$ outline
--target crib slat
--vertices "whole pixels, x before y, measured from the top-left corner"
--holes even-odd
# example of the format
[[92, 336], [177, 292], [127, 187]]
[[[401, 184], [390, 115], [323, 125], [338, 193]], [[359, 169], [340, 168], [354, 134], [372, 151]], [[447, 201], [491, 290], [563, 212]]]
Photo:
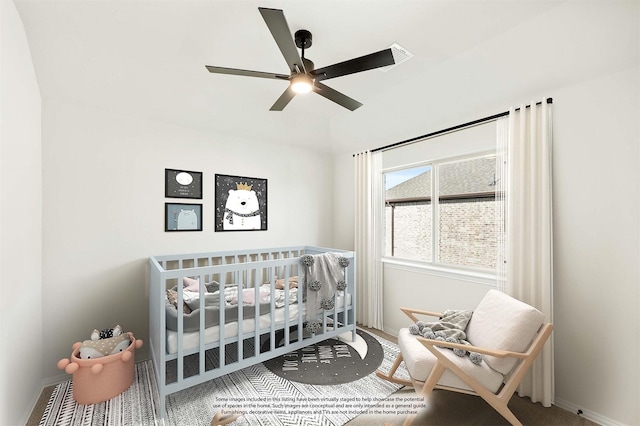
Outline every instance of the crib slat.
[[225, 359], [226, 348], [225, 347], [225, 323], [226, 325], [225, 316], [225, 277], [221, 275], [220, 285], [219, 290], [220, 294], [219, 301], [219, 338], [220, 344], [218, 348], [219, 354], [219, 368], [221, 368], [226, 364]]
[[[184, 301], [184, 297], [182, 289], [183, 285], [183, 278], [178, 279], [177, 292], [178, 298], [177, 305], [177, 309], [178, 313], [177, 317], [178, 343], [177, 374], [177, 380], [179, 381], [183, 379], [183, 370], [184, 366], [183, 359], [183, 341], [184, 319], [182, 313], [182, 309]], [[182, 260], [179, 260], [179, 266], [181, 269]]]
[[205, 328], [205, 295], [204, 297], [205, 289], [205, 276], [200, 274], [199, 297], [199, 331], [199, 375], [205, 372]]
[[237, 359], [238, 361], [242, 360], [243, 348], [243, 342], [240, 336], [244, 335], [243, 334], [243, 326], [244, 296], [244, 284], [246, 281], [243, 277], [246, 277], [246, 269], [241, 269], [239, 275], [244, 279], [240, 281], [236, 281], [237, 287], [237, 318], [238, 328]]

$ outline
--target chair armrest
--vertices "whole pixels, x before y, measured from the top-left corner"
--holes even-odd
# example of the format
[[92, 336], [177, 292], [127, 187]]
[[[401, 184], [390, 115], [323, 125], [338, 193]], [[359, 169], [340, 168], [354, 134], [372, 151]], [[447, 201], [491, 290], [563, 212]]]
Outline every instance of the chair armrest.
[[412, 320], [416, 322], [419, 320], [414, 314], [429, 316], [438, 317], [438, 318], [443, 316], [443, 314], [438, 312], [422, 310], [417, 309], [407, 308], [402, 307], [399, 309]]
[[500, 358], [513, 357], [523, 359], [527, 358], [530, 354], [524, 353], [500, 350], [456, 343], [418, 337], [418, 340], [428, 349], [432, 352], [434, 351], [436, 347], [456, 348], [491, 356]]

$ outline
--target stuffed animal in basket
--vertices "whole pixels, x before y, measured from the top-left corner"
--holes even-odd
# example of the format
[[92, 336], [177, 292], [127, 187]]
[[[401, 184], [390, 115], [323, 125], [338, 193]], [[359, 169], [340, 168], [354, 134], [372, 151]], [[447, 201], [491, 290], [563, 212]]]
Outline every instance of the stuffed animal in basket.
[[[133, 334], [129, 332], [123, 333], [120, 326], [114, 327], [116, 328], [104, 330], [100, 332], [96, 330], [92, 331], [91, 339], [81, 342], [77, 342], [72, 345], [72, 358], [88, 361], [116, 354], [121, 354], [121, 360], [125, 362], [129, 361], [133, 356], [132, 352], [127, 350], [132, 343], [135, 350], [141, 348], [143, 344], [142, 340], [134, 338]], [[79, 366], [78, 361], [71, 361], [68, 359], [61, 359], [58, 363], [58, 368], [63, 369], [69, 374], [72, 374], [78, 370]], [[92, 365], [91, 370], [95, 375], [103, 369], [103, 363]], [[105, 336], [112, 335], [112, 337], [100, 338], [101, 335]]]
[[104, 329], [101, 331], [94, 329], [90, 336], [90, 340], [86, 340], [79, 344], [77, 342], [74, 346], [74, 349], [79, 348], [79, 359], [93, 359], [125, 351], [130, 343], [130, 339], [129, 334], [123, 332], [121, 326], [119, 325], [111, 329]]
[[94, 340], [85, 340], [79, 348], [79, 359], [93, 359], [122, 352], [124, 352], [130, 344], [130, 338], [128, 334], [122, 334], [120, 335], [104, 339]]
[[96, 340], [105, 339], [122, 335], [123, 331], [120, 325], [118, 325], [111, 329], [104, 329], [100, 331], [94, 329], [91, 335], [91, 340]]

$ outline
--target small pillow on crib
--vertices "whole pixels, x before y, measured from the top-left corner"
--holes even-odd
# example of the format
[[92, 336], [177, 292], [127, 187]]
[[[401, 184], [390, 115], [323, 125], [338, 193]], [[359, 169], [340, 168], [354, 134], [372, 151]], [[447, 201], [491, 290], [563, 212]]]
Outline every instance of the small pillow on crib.
[[[289, 288], [297, 288], [298, 286], [298, 276], [294, 276], [289, 278]], [[275, 286], [276, 289], [284, 289], [285, 287], [285, 279], [276, 279]]]
[[199, 277], [195, 279], [187, 277], [183, 277], [183, 284], [184, 290], [195, 292], [199, 292], [200, 284]]
[[[207, 293], [204, 296], [204, 307], [219, 307], [220, 301], [220, 293], [213, 294]], [[193, 298], [195, 299], [185, 300], [185, 302], [191, 309], [193, 311], [200, 309], [200, 298]]]
[[210, 293], [214, 293], [219, 291], [219, 288], [220, 284], [216, 281], [215, 280], [208, 283], [205, 283], [206, 291], [206, 292]]
[[[255, 289], [251, 288], [242, 290], [242, 298], [243, 304], [250, 305], [255, 305]], [[269, 289], [264, 289], [260, 288], [259, 291], [260, 303], [268, 303], [270, 294]], [[238, 305], [238, 298], [236, 294], [236, 297], [232, 298], [230, 302], [231, 305]]]
[[[175, 306], [177, 310], [178, 300], [178, 295], [176, 291], [174, 290], [168, 289], [166, 292], [167, 298], [170, 303], [174, 305]], [[187, 303], [183, 300], [183, 312], [184, 314], [188, 314], [192, 312], [192, 310]]]

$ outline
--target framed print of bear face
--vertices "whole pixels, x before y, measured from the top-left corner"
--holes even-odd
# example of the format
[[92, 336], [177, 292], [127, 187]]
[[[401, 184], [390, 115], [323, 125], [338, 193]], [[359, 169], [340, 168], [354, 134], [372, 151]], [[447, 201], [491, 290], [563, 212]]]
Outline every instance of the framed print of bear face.
[[202, 199], [202, 172], [198, 172], [172, 169], [165, 169], [165, 198], [181, 198]]
[[178, 231], [202, 231], [202, 204], [189, 204], [165, 203], [165, 232]]
[[267, 179], [238, 176], [215, 174], [215, 232], [232, 231], [244, 231], [267, 230]]

